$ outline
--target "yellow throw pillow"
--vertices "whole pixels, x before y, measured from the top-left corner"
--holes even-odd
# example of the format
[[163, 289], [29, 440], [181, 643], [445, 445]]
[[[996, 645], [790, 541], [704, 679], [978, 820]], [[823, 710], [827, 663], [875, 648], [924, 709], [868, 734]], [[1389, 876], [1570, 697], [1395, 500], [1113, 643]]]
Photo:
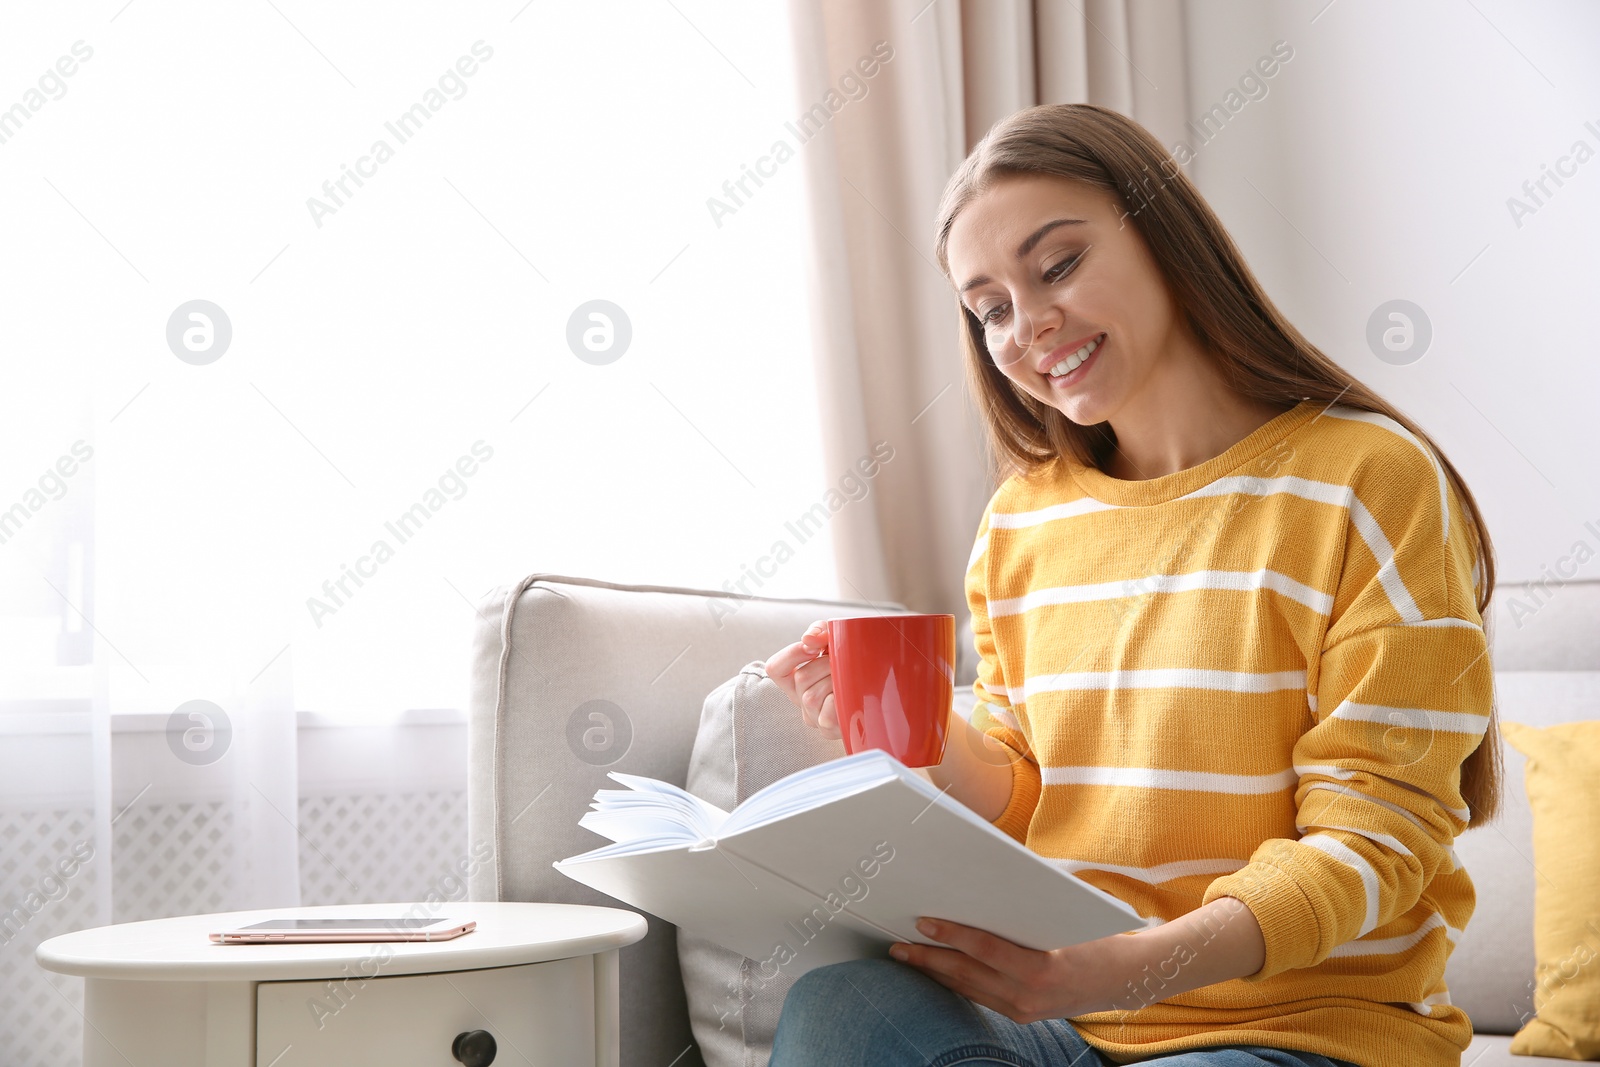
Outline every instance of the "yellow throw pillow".
[[1510, 1049], [1513, 1054], [1580, 1060], [1600, 1060], [1600, 721], [1578, 721], [1541, 729], [1513, 722], [1500, 723], [1504, 738], [1526, 757], [1525, 784], [1532, 817], [1533, 857], [1537, 872], [1534, 917], [1534, 943], [1537, 963], [1534, 997], [1535, 1016], [1513, 1038]]

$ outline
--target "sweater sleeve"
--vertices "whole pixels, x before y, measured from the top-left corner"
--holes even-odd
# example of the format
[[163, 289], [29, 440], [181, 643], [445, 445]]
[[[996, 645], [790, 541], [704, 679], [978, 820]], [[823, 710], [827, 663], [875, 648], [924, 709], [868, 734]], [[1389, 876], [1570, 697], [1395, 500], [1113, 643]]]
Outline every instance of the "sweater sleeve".
[[1473, 597], [1474, 555], [1461, 513], [1430, 454], [1409, 448], [1359, 469], [1345, 498], [1349, 516], [1344, 555], [1318, 660], [1307, 673], [1312, 723], [1293, 746], [1297, 838], [1268, 839], [1255, 849], [1246, 867], [1210, 882], [1201, 904], [1226, 895], [1245, 902], [1260, 924], [1265, 942], [1265, 965], [1245, 981], [1259, 981], [1290, 969], [1314, 966], [1340, 945], [1369, 934], [1414, 908], [1436, 872], [1454, 870], [1453, 839], [1467, 826], [1470, 813], [1460, 788], [1462, 762], [1484, 738], [1492, 705], [1492, 674], [1484, 628]]
[[989, 523], [994, 504], [992, 499], [982, 517], [966, 575], [965, 588], [971, 615], [975, 647], [979, 658], [978, 677], [974, 685], [976, 701], [970, 722], [981, 732], [998, 740], [1009, 752], [1012, 771], [1012, 790], [1009, 803], [993, 823], [1020, 842], [1025, 844], [1028, 828], [1041, 793], [1040, 772], [1016, 710], [1012, 705], [994, 642], [988, 615], [986, 590], [989, 559]]

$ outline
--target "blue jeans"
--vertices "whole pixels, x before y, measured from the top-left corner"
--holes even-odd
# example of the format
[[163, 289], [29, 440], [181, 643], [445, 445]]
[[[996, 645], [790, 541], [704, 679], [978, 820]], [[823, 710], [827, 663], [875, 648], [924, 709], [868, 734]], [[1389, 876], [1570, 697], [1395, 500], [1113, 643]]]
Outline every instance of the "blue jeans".
[[[1024, 1025], [964, 997], [907, 964], [889, 959], [864, 959], [824, 966], [805, 973], [789, 990], [777, 1028], [769, 1067], [950, 1067], [954, 1065], [1017, 1067], [1113, 1067], [1063, 1019], [1044, 1020]], [[1139, 1062], [1174, 1067], [1356, 1067], [1318, 1054], [1247, 1045], [1220, 1045], [1155, 1057]]]

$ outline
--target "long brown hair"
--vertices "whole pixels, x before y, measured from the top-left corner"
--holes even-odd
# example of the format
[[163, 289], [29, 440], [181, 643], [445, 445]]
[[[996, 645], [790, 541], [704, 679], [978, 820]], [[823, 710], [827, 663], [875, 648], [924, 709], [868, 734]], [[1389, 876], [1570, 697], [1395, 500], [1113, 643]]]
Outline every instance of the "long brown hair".
[[[1477, 564], [1474, 569], [1476, 606], [1486, 623], [1495, 581], [1493, 548], [1480, 509], [1458, 471], [1417, 424], [1321, 352], [1282, 315], [1264, 291], [1214, 212], [1160, 143], [1138, 123], [1114, 111], [1090, 104], [1040, 105], [1014, 113], [991, 128], [949, 180], [939, 208], [936, 254], [941, 268], [949, 278], [948, 237], [957, 214], [998, 179], [1019, 174], [1054, 175], [1112, 192], [1158, 264], [1174, 302], [1203, 349], [1215, 359], [1230, 386], [1243, 397], [1289, 407], [1304, 400], [1338, 403], [1388, 416], [1432, 450], [1462, 506]], [[1082, 426], [1013, 385], [988, 354], [981, 322], [957, 299], [968, 384], [979, 405], [988, 431], [994, 485], [1011, 473], [1029, 476], [1066, 454], [1086, 466], [1102, 466], [1116, 445], [1110, 423]], [[1502, 754], [1493, 705], [1483, 740], [1461, 765], [1461, 791], [1470, 811], [1470, 827], [1489, 821], [1499, 811]]]

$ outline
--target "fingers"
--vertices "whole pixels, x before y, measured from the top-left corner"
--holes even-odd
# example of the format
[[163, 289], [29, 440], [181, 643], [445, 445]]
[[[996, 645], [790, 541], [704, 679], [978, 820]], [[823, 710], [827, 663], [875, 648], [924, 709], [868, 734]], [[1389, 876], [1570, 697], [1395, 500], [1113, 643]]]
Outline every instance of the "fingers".
[[839, 739], [841, 735], [837, 725], [836, 704], [832, 688], [831, 679], [827, 679], [804, 692], [802, 708], [809, 725], [817, 728], [823, 735], [832, 739]]
[[896, 944], [891, 954], [971, 999], [1009, 1015], [1016, 1009], [1011, 995], [1016, 976], [1006, 964], [996, 965], [1004, 952], [997, 952], [997, 946], [1019, 947], [984, 931], [942, 920], [932, 925], [925, 919], [918, 922], [919, 933], [951, 947], [913, 943]]
[[906, 944], [906, 961], [923, 968], [951, 985], [978, 992], [990, 998], [982, 1002], [993, 1006], [993, 1001], [1005, 1002], [1014, 1009], [1020, 1005], [1019, 990], [1036, 989], [1049, 978], [1051, 953], [1029, 949], [987, 931], [946, 920], [925, 918], [918, 920], [917, 928], [921, 935], [950, 947]]
[[828, 682], [829, 692], [819, 707], [818, 720], [818, 727], [827, 736], [837, 739], [842, 737], [839, 727], [837, 718], [836, 701], [832, 691], [831, 678]]
[[918, 920], [918, 930], [925, 936], [949, 946], [998, 970], [1014, 973], [1022, 971], [1033, 962], [1029, 957], [1041, 957], [1045, 953], [1025, 948], [987, 931], [948, 920], [925, 918]]
[[784, 647], [767, 659], [765, 666], [767, 674], [793, 696], [793, 686], [791, 678], [796, 668], [814, 659], [827, 649], [826, 624], [819, 620], [811, 624], [800, 640]]
[[984, 930], [946, 920], [923, 918], [916, 924], [920, 934], [943, 944], [896, 943], [889, 953], [964, 996], [1025, 1025], [1044, 1018], [1067, 1017], [1082, 1013], [1081, 998], [1060, 984], [1061, 953], [1029, 949]]
[[832, 677], [827, 656], [813, 656], [803, 652], [791, 652], [799, 646], [788, 646], [766, 662], [766, 673], [798, 707], [801, 703], [801, 694], [822, 680]]
[[839, 739], [829, 658], [826, 623], [819, 620], [807, 628], [800, 641], [782, 648], [765, 662], [766, 673], [799, 708], [804, 722], [830, 739]]
[[962, 952], [954, 949], [912, 943], [902, 959], [941, 983], [969, 998], [993, 1005], [988, 999], [995, 995], [994, 987], [1002, 977], [986, 965]]
[[828, 656], [824, 655], [803, 662], [794, 670], [793, 676], [796, 693], [803, 693], [813, 687], [826, 681], [830, 687], [825, 691], [831, 692], [831, 662]]
[[788, 689], [792, 689], [792, 676], [797, 666], [811, 658], [803, 646], [797, 642], [783, 647], [766, 659], [765, 668], [768, 677]]
[[811, 665], [805, 665], [796, 674], [800, 696], [797, 702], [807, 725], [817, 728], [826, 736], [837, 739], [840, 735], [838, 731], [831, 675], [825, 671], [818, 676], [816, 681], [806, 684], [810, 680], [805, 676]]
[[801, 642], [806, 648], [825, 652], [828, 648], [828, 631], [825, 623], [820, 620], [812, 623], [801, 637]]

